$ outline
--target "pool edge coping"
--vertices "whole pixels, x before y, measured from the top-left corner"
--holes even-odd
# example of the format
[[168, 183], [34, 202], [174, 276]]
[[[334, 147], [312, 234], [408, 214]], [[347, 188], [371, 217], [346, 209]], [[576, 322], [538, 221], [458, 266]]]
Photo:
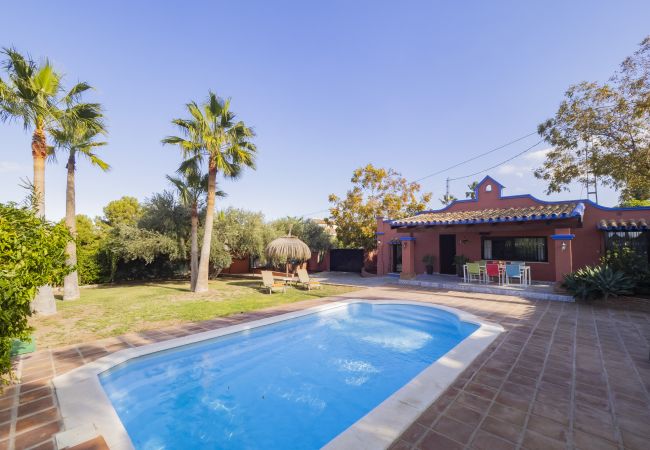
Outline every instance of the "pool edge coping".
[[337, 301], [304, 309], [137, 347], [121, 350], [56, 377], [52, 381], [63, 421], [63, 430], [55, 436], [59, 447], [74, 445], [80, 430], [87, 430], [90, 426], [102, 435], [111, 450], [133, 450], [134, 448], [126, 430], [99, 380], [100, 374], [131, 359], [228, 335], [297, 318], [354, 303], [415, 305], [435, 308], [449, 312], [457, 316], [459, 320], [480, 326], [474, 332], [349, 427], [326, 444], [323, 448], [334, 450], [347, 448], [368, 449], [387, 448], [442, 394], [476, 357], [484, 351], [504, 329], [500, 325], [491, 323], [459, 309], [422, 301], [350, 299]]

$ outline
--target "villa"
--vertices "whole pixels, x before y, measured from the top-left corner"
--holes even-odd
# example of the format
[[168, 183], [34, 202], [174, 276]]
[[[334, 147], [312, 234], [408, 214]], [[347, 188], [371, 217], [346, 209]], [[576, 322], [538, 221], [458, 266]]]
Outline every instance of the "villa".
[[650, 255], [650, 239], [648, 231], [650, 220], [650, 207], [618, 208], [603, 207], [587, 199], [566, 201], [542, 201], [530, 195], [503, 196], [504, 185], [487, 175], [478, 185], [473, 199], [457, 200], [442, 209], [423, 212], [408, 218], [377, 218], [377, 241], [378, 245], [377, 268], [379, 276], [398, 272], [401, 279], [411, 279], [425, 272], [425, 265], [421, 260], [427, 255], [433, 256], [433, 271], [442, 274], [455, 274], [454, 257], [461, 254], [469, 260], [505, 260], [524, 261], [530, 268], [532, 280], [552, 282], [561, 281], [565, 275], [585, 266], [596, 264], [608, 249], [615, 248], [625, 243], [647, 259]]

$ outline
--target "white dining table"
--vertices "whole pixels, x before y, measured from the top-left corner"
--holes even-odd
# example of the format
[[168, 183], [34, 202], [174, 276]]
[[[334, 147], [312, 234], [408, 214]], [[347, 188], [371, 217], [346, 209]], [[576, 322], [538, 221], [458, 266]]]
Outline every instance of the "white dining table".
[[[527, 265], [519, 265], [521, 278], [521, 284], [527, 286], [531, 285], [531, 267]], [[486, 268], [485, 264], [480, 266], [481, 276], [482, 282], [487, 283], [489, 278], [486, 275]], [[463, 278], [465, 283], [469, 282], [467, 268], [467, 264], [463, 264]], [[499, 269], [502, 274], [505, 272], [505, 265], [500, 265]], [[510, 284], [507, 281], [507, 277], [504, 277], [505, 283], [503, 284]]]

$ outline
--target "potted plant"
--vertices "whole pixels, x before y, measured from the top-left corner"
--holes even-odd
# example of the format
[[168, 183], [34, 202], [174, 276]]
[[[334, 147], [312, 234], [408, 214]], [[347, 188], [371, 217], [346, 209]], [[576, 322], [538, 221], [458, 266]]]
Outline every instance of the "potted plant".
[[430, 254], [426, 254], [422, 259], [422, 261], [425, 265], [426, 269], [426, 273], [429, 275], [433, 274], [434, 264], [434, 256]]
[[467, 257], [461, 254], [462, 255], [456, 255], [454, 258], [454, 264], [456, 268], [456, 273], [459, 277], [463, 277], [463, 267], [469, 260]]

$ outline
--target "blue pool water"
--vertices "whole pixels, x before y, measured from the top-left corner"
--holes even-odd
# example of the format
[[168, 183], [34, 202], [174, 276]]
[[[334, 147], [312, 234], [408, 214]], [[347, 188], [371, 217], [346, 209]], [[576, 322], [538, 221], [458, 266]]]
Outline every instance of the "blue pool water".
[[456, 315], [435, 308], [412, 305], [355, 303], [267, 326], [135, 359], [100, 375], [102, 384], [137, 449], [316, 449], [324, 445], [375, 407], [474, 331], [477, 325], [459, 321]]

